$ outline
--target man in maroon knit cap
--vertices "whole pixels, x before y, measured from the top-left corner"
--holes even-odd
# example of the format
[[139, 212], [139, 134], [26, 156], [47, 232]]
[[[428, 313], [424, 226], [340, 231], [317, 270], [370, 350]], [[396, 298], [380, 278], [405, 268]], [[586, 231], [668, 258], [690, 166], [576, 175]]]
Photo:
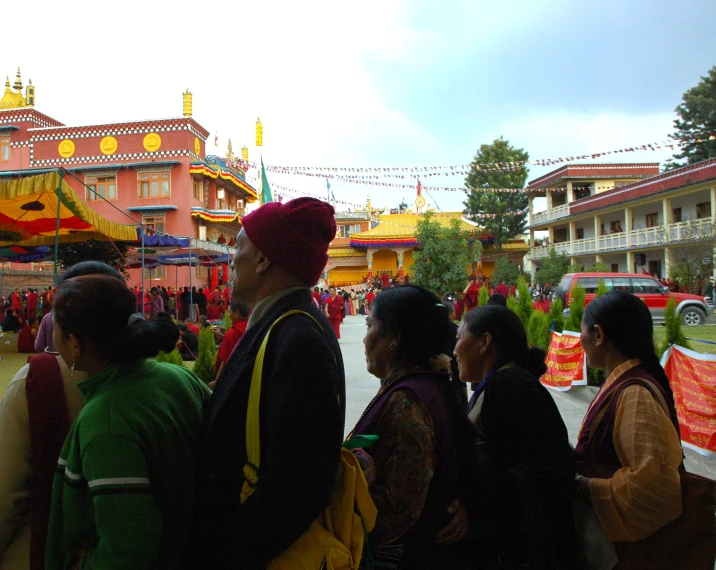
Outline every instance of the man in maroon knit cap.
[[[337, 233], [332, 206], [312, 198], [300, 198], [284, 203], [268, 203], [243, 218], [233, 262], [235, 274], [232, 296], [252, 308], [247, 329], [232, 353], [205, 413], [203, 438], [199, 464], [199, 483], [196, 501], [196, 533], [190, 547], [189, 568], [223, 568], [262, 569], [300, 537], [330, 502], [343, 436], [345, 408], [345, 378], [341, 352], [330, 322], [313, 302], [310, 287], [317, 282], [326, 265], [328, 245]], [[260, 414], [260, 469], [253, 493], [242, 503], [239, 496], [244, 482], [243, 469], [247, 462], [246, 427], [249, 390], [257, 352], [271, 325], [289, 310], [308, 312], [319, 324], [303, 314], [289, 316], [276, 325], [270, 335], [263, 366]]]

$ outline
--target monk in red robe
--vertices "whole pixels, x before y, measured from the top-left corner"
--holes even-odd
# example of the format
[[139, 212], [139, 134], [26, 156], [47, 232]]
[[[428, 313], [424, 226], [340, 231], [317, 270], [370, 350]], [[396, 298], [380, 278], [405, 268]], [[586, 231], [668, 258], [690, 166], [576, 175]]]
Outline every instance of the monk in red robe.
[[329, 292], [329, 296], [326, 300], [325, 305], [325, 312], [330, 322], [334, 329], [337, 338], [340, 339], [340, 325], [345, 313], [345, 302], [343, 298], [337, 295], [335, 287], [330, 287]]

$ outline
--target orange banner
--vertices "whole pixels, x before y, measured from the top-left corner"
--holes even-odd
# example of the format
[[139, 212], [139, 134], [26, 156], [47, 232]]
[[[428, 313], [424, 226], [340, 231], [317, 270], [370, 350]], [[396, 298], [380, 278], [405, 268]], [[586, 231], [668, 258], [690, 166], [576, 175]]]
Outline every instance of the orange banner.
[[583, 349], [580, 342], [579, 333], [567, 331], [561, 333], [553, 332], [546, 360], [547, 370], [541, 379], [541, 383], [547, 387], [560, 391], [565, 391], [576, 385], [587, 385], [586, 362]]
[[673, 391], [683, 446], [709, 457], [716, 457], [716, 355], [702, 354], [674, 345], [667, 350], [662, 357], [662, 363]]

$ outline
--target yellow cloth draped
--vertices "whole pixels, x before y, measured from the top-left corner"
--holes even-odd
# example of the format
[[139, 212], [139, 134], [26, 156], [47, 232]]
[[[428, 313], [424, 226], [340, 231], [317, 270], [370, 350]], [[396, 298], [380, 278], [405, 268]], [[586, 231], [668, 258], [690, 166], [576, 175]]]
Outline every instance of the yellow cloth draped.
[[11, 180], [0, 180], [0, 222], [17, 227], [17, 234], [23, 241], [6, 238], [0, 241], [0, 246], [16, 245], [21, 246], [47, 245], [54, 243], [58, 210], [58, 199], [57, 190], [59, 186], [61, 195], [59, 207], [60, 223], [59, 235], [61, 243], [84, 241], [90, 239], [100, 240], [137, 241], [136, 226], [119, 224], [106, 219], [91, 209], [87, 205], [64, 180], [60, 183], [60, 172], [50, 172]]

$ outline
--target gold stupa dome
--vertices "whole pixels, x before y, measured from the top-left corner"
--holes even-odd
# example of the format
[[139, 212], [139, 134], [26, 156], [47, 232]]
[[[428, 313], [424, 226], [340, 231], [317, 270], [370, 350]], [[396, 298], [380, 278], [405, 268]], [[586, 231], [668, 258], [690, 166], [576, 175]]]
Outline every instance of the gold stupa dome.
[[11, 89], [9, 78], [6, 79], [4, 95], [0, 101], [0, 109], [7, 109], [20, 108], [25, 106], [26, 102], [21, 90], [22, 88], [22, 82], [20, 76], [20, 69], [18, 68], [14, 89]]

